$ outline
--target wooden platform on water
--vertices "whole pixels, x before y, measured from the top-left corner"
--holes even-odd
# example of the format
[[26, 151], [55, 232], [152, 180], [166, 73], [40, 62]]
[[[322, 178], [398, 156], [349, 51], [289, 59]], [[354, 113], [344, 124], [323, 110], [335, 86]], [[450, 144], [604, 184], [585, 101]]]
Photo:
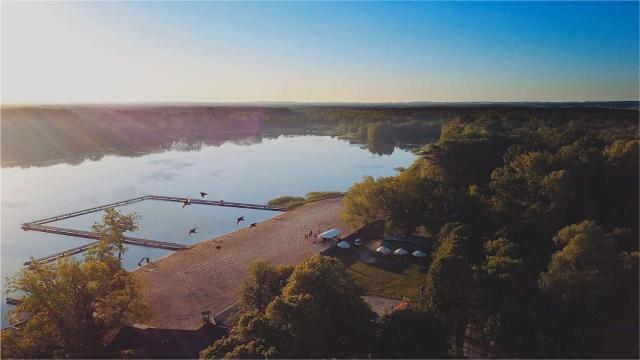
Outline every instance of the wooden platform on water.
[[[147, 200], [166, 201], [184, 203], [188, 198], [157, 195], [146, 195], [144, 196], [138, 197], [117, 202], [98, 206], [90, 208], [55, 216], [43, 219], [32, 221], [24, 224], [37, 225], [41, 225], [47, 223], [63, 220], [116, 207], [130, 204]], [[219, 200], [214, 200], [198, 199], [192, 198], [190, 201], [191, 204], [241, 208], [271, 211], [285, 212], [287, 209], [281, 207], [266, 205], [246, 203], [230, 202]]]
[[[95, 240], [99, 240], [99, 234], [93, 232], [50, 226], [45, 226], [44, 224], [67, 219], [121, 206], [148, 200], [165, 201], [183, 203], [187, 201], [187, 198], [156, 195], [146, 195], [143, 196], [76, 211], [64, 214], [29, 222], [22, 224], [22, 229], [26, 231], [36, 231], [61, 235], [84, 238]], [[195, 205], [203, 205], [229, 207], [285, 212], [285, 208], [275, 206], [245, 203], [231, 202], [220, 200], [190, 199], [189, 203]], [[128, 244], [170, 250], [182, 250], [191, 247], [187, 245], [156, 240], [131, 237], [125, 237], [124, 242]], [[32, 262], [44, 263], [54, 261], [60, 257], [78, 254], [91, 248], [96, 243], [92, 243], [66, 250], [24, 263], [28, 265]]]
[[[83, 238], [98, 240], [100, 239], [100, 234], [93, 232], [41, 225], [23, 224], [22, 229], [27, 230], [36, 231]], [[171, 250], [180, 250], [189, 248], [188, 245], [162, 241], [125, 236], [123, 240], [127, 244]], [[32, 262], [44, 263], [53, 261], [60, 257], [77, 254], [87, 250], [91, 247], [96, 245], [96, 242], [70, 249], [24, 263], [27, 265]]]
[[[204, 205], [241, 208], [261, 210], [284, 212], [288, 209], [280, 207], [268, 205], [253, 204], [247, 203], [229, 202], [222, 200], [211, 200], [192, 198], [190, 201], [191, 204]], [[178, 202], [182, 203], [186, 201], [186, 198], [165, 196], [151, 195], [144, 197], [147, 199], [165, 201]]]

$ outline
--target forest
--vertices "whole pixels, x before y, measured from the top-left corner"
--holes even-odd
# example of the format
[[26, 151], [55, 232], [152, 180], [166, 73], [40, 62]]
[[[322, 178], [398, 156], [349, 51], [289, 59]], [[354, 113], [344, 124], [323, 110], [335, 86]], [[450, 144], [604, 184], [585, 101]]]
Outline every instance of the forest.
[[578, 114], [512, 116], [498, 113], [461, 116], [445, 123], [439, 141], [423, 146], [420, 159], [396, 176], [375, 179], [368, 177], [352, 186], [345, 197], [344, 220], [354, 228], [383, 222], [387, 234], [410, 234], [420, 230], [434, 240], [426, 273], [422, 275], [422, 296], [406, 309], [389, 313], [376, 322], [360, 297], [364, 293], [337, 258], [316, 257], [290, 269], [267, 264], [254, 264], [241, 292], [242, 308], [234, 334], [219, 340], [200, 354], [205, 358], [321, 358], [327, 357], [418, 358], [462, 357], [465, 331], [471, 324], [479, 333], [484, 357], [567, 358], [634, 358], [638, 356], [638, 144], [637, 114], [621, 118], [613, 112], [603, 117]]
[[447, 123], [438, 141], [423, 148], [421, 158], [397, 176], [377, 179], [367, 178], [350, 189], [345, 200], [345, 220], [354, 226], [363, 226], [382, 219], [387, 232], [409, 234], [421, 227], [435, 239], [423, 293], [422, 307], [447, 323], [453, 333], [459, 334], [470, 321], [482, 330], [485, 340], [505, 353], [520, 357], [629, 357], [638, 355], [638, 119], [613, 117], [551, 118], [534, 116], [519, 118], [498, 115], [463, 117]]

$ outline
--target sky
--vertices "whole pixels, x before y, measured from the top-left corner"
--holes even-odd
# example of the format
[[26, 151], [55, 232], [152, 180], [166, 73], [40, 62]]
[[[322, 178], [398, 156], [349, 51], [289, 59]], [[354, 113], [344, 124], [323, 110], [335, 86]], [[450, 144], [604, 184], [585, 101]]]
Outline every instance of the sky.
[[639, 95], [639, 2], [392, 2], [54, 2], [1, 2], [1, 100], [3, 104], [175, 102], [254, 102], [258, 101], [347, 102], [476, 101], [546, 101], [637, 100]]

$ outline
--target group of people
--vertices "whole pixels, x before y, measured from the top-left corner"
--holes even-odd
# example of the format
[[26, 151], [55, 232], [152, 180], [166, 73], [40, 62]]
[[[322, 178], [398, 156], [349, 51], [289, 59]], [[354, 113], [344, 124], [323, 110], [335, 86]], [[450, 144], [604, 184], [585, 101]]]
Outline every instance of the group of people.
[[315, 235], [312, 230], [309, 233], [305, 234], [305, 240], [311, 239], [313, 238], [314, 240], [317, 239], [317, 232]]
[[[313, 242], [315, 245], [317, 240], [318, 242], [318, 240], [322, 243], [332, 240], [329, 238], [321, 237], [320, 238], [316, 232], [315, 234], [312, 230], [308, 232], [310, 233], [306, 233], [304, 237], [306, 241], [307, 240], [313, 240]], [[340, 240], [336, 237], [335, 239], [336, 239]]]

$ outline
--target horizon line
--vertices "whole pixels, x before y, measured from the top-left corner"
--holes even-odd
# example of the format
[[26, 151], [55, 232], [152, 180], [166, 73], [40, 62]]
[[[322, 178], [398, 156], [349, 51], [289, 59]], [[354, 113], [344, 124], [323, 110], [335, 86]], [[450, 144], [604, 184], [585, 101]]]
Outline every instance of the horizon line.
[[634, 102], [640, 104], [640, 99], [635, 99], [631, 100], [525, 100], [503, 101], [481, 100], [457, 101], [432, 101], [426, 100], [404, 101], [374, 101], [370, 102], [362, 101], [289, 101], [285, 100], [281, 101], [137, 101], [73, 102], [53, 102], [49, 103], [45, 102], [39, 103], [33, 102], [16, 102], [6, 103], [0, 102], [0, 107], [50, 107], [73, 106], [157, 106], [161, 105], [180, 106], [186, 106], [193, 105], [197, 106], [220, 105], [422, 105], [445, 105], [468, 104], [475, 104], [479, 105], [486, 104], [506, 105], [513, 104], [578, 104], [601, 103], [627, 103]]

